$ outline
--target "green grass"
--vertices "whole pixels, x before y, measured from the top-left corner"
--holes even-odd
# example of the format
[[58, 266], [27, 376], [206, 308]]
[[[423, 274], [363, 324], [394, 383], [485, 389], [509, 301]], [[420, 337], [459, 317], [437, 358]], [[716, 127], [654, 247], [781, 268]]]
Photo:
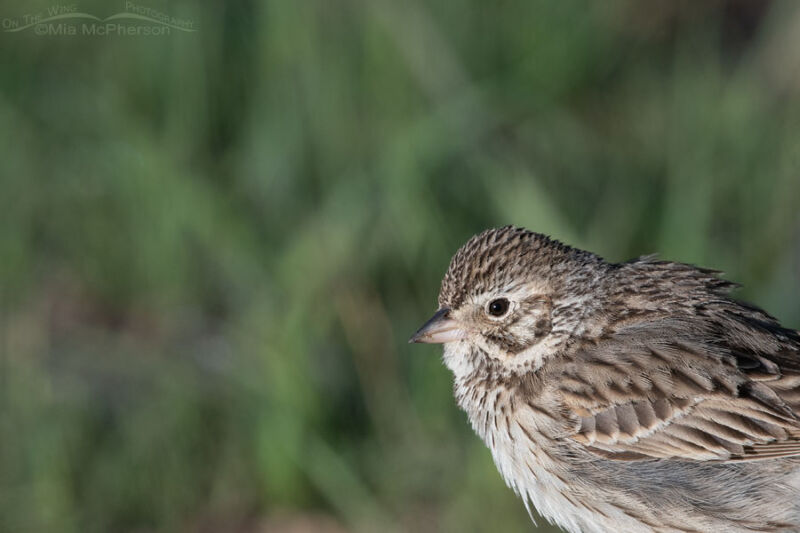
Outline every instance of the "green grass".
[[[635, 2], [467, 2], [399, 4], [386, 1], [153, 3], [152, 8], [197, 21], [198, 32], [158, 37], [72, 37], [0, 32], [0, 450], [0, 532], [278, 531], [299, 517], [356, 531], [530, 531], [523, 506], [503, 484], [490, 457], [453, 403], [450, 378], [435, 347], [406, 345], [407, 336], [434, 310], [439, 281], [453, 252], [472, 234], [492, 225], [519, 224], [620, 261], [646, 252], [717, 268], [745, 285], [740, 295], [761, 305], [793, 327], [800, 327], [800, 220], [798, 51], [792, 40], [800, 15], [794, 2], [764, 4], [764, 12], [738, 3], [669, 3], [648, 9]], [[105, 18], [122, 8], [97, 1], [78, 4], [79, 9]], [[20, 2], [2, 7], [0, 18], [20, 16], [39, 8]]]

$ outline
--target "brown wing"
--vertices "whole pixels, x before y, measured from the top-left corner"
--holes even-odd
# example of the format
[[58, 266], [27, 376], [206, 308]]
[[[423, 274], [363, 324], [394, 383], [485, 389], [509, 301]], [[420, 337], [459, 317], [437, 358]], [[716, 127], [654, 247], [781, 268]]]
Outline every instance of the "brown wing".
[[[584, 351], [564, 366], [558, 385], [563, 406], [574, 415], [575, 431], [570, 437], [598, 455], [619, 460], [640, 460], [658, 458], [677, 458], [687, 460], [741, 461], [800, 455], [800, 376], [797, 353], [775, 354], [770, 358], [755, 354], [726, 352], [717, 346], [701, 346], [674, 339], [637, 343], [634, 338], [613, 338]], [[780, 365], [781, 358], [785, 358], [787, 365]]]

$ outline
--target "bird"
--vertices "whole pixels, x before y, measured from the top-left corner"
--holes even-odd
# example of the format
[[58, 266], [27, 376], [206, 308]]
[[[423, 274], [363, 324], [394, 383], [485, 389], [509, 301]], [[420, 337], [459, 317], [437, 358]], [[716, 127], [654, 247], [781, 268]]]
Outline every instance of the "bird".
[[454, 254], [442, 281], [435, 313], [408, 342], [443, 344], [443, 362], [453, 375], [455, 400], [490, 451], [502, 479], [520, 497], [533, 520], [532, 510], [570, 533], [723, 532], [800, 531], [800, 332], [785, 327], [761, 308], [730, 296], [736, 285], [714, 270], [645, 256], [618, 264], [522, 227], [506, 226], [476, 234]]

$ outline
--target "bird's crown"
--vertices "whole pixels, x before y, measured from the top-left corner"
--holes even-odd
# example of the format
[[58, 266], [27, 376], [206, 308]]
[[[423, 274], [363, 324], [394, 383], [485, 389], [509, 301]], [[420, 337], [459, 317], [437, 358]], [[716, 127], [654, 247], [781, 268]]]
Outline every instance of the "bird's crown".
[[524, 283], [534, 276], [543, 281], [556, 282], [558, 277], [567, 273], [567, 267], [575, 266], [575, 259], [583, 266], [603, 261], [597, 256], [568, 246], [545, 235], [509, 225], [499, 228], [489, 229], [472, 237], [454, 254], [442, 282], [439, 297], [439, 307], [458, 308], [468, 296], [479, 294], [498, 287], [512, 287], [517, 283]]

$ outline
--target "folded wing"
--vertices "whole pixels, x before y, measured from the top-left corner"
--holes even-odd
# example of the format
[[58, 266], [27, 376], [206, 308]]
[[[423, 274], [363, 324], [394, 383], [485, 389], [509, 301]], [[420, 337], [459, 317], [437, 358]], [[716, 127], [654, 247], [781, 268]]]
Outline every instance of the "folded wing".
[[568, 437], [599, 455], [616, 460], [643, 460], [661, 458], [710, 461], [743, 461], [800, 456], [800, 366], [797, 352], [762, 354], [738, 347], [715, 344], [700, 344], [663, 334], [663, 328], [652, 332], [638, 330], [630, 334], [612, 336], [584, 350], [565, 364], [557, 381], [563, 406], [573, 416], [575, 431]]

